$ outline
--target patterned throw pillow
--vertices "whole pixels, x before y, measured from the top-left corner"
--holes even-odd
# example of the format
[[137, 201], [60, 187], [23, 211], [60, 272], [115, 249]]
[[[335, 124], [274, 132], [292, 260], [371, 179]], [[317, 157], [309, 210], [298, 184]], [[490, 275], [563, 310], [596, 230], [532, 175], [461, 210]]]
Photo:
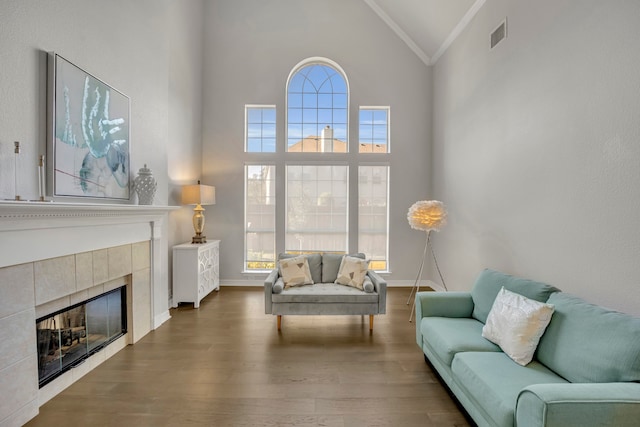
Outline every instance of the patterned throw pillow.
[[282, 259], [279, 262], [280, 270], [284, 284], [284, 289], [297, 286], [309, 285], [314, 283], [311, 277], [311, 274], [308, 262], [305, 256], [297, 256], [297, 257]]
[[350, 286], [363, 290], [363, 284], [367, 271], [369, 262], [363, 259], [344, 255], [342, 260], [335, 283], [343, 285]]

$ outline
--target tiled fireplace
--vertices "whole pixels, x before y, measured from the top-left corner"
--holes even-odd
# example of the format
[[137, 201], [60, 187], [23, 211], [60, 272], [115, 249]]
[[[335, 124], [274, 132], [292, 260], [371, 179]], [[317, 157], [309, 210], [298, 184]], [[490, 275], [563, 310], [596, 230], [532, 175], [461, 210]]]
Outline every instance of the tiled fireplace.
[[[35, 416], [40, 406], [128, 344], [133, 344], [169, 318], [167, 276], [165, 262], [167, 243], [162, 231], [166, 224], [167, 212], [172, 208], [152, 206], [0, 202], [0, 396], [0, 427], [19, 426]], [[127, 332], [91, 356], [83, 363], [65, 372], [42, 387], [38, 387], [38, 356], [35, 320], [123, 286], [126, 290]]]

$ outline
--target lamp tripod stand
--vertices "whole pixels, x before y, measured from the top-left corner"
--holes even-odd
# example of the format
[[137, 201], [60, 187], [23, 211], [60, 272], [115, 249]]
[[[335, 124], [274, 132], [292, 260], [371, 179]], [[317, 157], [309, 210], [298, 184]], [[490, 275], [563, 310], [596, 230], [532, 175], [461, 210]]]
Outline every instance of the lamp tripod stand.
[[[426, 241], [420, 266], [416, 279], [412, 288], [410, 294], [406, 303], [408, 305], [411, 300], [412, 296], [418, 292], [420, 287], [420, 279], [422, 275], [423, 270], [428, 248], [431, 248], [431, 253], [433, 257], [435, 265], [445, 290], [447, 290], [447, 288], [439, 267], [433, 248], [430, 241], [430, 235], [433, 230], [428, 230]], [[414, 299], [410, 315], [409, 322], [412, 322], [413, 317], [415, 310], [415, 297]]]

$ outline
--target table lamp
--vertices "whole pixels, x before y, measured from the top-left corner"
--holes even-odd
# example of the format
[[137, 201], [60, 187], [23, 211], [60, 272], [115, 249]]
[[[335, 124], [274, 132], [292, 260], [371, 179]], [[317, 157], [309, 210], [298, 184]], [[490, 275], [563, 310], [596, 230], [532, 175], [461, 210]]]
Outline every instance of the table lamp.
[[192, 243], [195, 244], [206, 243], [206, 236], [202, 235], [205, 223], [205, 217], [202, 213], [206, 210], [201, 205], [215, 205], [215, 186], [203, 185], [199, 182], [195, 185], [186, 185], [182, 187], [182, 205], [195, 205], [194, 212], [193, 223], [195, 234], [192, 239]]

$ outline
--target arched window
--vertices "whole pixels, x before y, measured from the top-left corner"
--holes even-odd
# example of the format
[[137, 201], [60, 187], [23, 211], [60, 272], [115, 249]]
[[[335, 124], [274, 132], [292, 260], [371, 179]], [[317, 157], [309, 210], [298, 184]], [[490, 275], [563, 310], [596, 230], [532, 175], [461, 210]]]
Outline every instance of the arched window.
[[338, 65], [327, 59], [321, 58], [312, 58], [302, 62], [295, 67], [289, 77], [287, 84], [287, 144], [286, 148], [288, 152], [348, 152], [348, 129], [349, 95], [347, 79], [344, 73]]

